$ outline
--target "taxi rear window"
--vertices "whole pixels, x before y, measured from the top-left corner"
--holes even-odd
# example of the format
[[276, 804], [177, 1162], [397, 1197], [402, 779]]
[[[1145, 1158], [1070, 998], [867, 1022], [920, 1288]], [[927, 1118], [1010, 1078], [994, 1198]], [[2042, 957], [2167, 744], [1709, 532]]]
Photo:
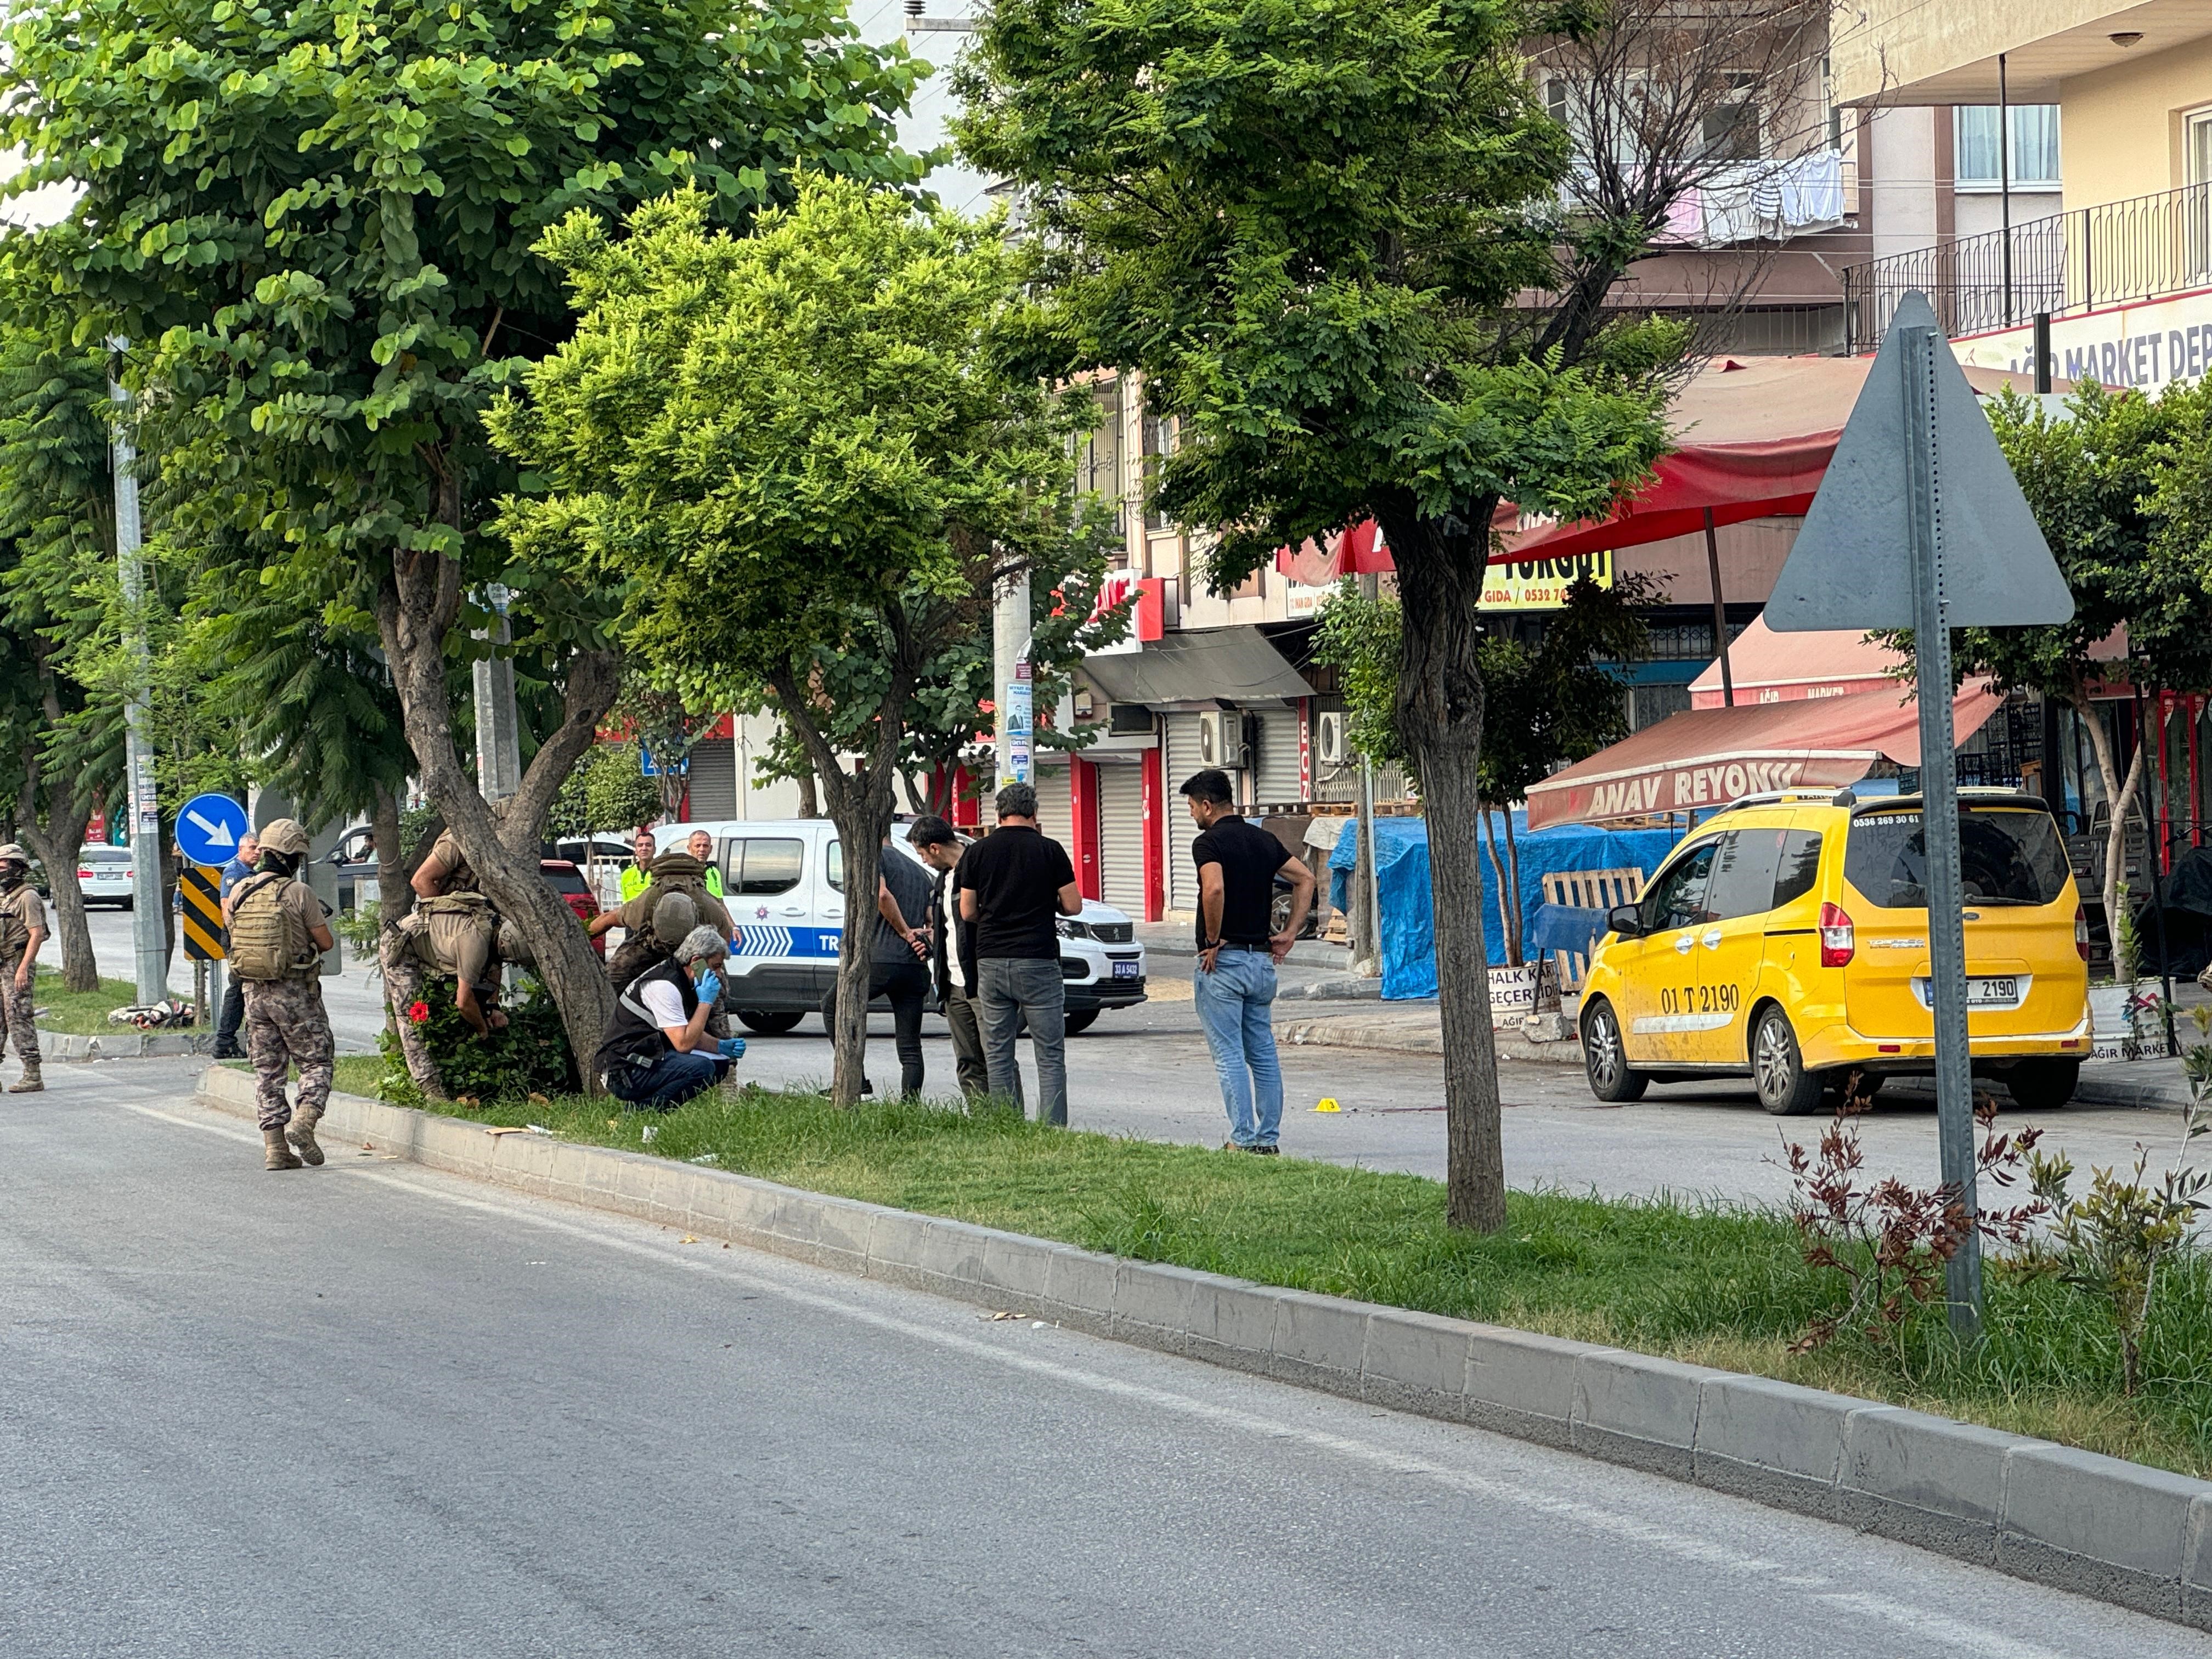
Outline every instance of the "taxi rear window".
[[[2032, 809], [1969, 806], [1960, 810], [1962, 892], [1966, 903], [1987, 905], [2041, 906], [2054, 902], [2062, 894], [2070, 871], [2062, 838], [2050, 813]], [[1925, 908], [1926, 860], [1920, 811], [1867, 812], [1852, 817], [1846, 843], [1844, 875], [1850, 884], [1877, 908]]]

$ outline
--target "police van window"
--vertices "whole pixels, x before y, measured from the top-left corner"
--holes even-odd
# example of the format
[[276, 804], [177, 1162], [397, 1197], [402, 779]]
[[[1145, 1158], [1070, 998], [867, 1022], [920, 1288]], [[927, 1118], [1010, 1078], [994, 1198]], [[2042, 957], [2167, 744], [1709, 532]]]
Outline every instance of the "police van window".
[[1717, 921], [1760, 914], [1771, 908], [1784, 830], [1778, 827], [1744, 828], [1724, 836], [1714, 860], [1705, 907], [1711, 919]]
[[1816, 884], [1822, 841], [1820, 832], [1811, 830], [1790, 830], [1784, 836], [1775, 878], [1771, 907], [1778, 909], [1812, 891]]
[[[2062, 838], [2049, 812], [2028, 809], [1961, 808], [1960, 827], [1963, 897], [1976, 905], [2042, 906], [2057, 900], [2070, 872]], [[1926, 907], [1926, 859], [1920, 813], [1917, 811], [1861, 814], [1850, 822], [1844, 869], [1847, 881], [1869, 902], [1883, 908], [1917, 908]]]
[[843, 856], [841, 839], [832, 838], [828, 844], [826, 861], [826, 878], [830, 886], [835, 890], [842, 892]]
[[1643, 924], [1647, 933], [1696, 925], [1706, 920], [1704, 906], [1718, 837], [1693, 848], [1664, 872], [1641, 900]]
[[787, 892], [799, 884], [802, 871], [804, 843], [797, 838], [737, 838], [731, 842], [724, 860], [726, 889], [733, 895], [767, 896]]

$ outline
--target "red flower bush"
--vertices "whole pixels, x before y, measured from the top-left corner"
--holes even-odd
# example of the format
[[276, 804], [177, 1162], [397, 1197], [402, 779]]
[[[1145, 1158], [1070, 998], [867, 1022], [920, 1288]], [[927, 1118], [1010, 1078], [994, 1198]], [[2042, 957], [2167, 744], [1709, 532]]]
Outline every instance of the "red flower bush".
[[419, 1000], [410, 1004], [407, 1011], [408, 1017], [411, 1022], [420, 1024], [428, 1020], [430, 1010], [427, 1002]]

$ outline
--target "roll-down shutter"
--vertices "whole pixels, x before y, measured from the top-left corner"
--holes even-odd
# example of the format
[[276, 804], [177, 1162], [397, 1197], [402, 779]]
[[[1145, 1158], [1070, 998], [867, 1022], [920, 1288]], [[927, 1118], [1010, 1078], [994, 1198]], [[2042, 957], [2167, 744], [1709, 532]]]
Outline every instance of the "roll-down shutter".
[[1145, 920], [1145, 865], [1142, 764], [1135, 759], [1103, 763], [1097, 767], [1102, 902], [1121, 910], [1137, 922]]

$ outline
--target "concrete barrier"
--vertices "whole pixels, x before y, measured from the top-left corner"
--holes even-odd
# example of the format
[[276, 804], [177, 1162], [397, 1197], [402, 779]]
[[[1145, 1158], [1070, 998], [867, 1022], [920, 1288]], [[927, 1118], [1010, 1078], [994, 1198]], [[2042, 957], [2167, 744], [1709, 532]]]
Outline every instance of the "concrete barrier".
[[[334, 1094], [324, 1131], [437, 1168], [988, 1307], [1015, 1310], [1095, 1334], [1399, 1409], [1504, 1432], [1868, 1530], [2021, 1577], [2212, 1631], [2212, 1483], [1887, 1405], [1606, 1347], [1100, 1255], [1048, 1241], [794, 1188], [709, 1168], [526, 1134], [488, 1135], [479, 1124]], [[219, 1066], [203, 1074], [198, 1099], [216, 1109], [251, 1116], [252, 1078]]]

